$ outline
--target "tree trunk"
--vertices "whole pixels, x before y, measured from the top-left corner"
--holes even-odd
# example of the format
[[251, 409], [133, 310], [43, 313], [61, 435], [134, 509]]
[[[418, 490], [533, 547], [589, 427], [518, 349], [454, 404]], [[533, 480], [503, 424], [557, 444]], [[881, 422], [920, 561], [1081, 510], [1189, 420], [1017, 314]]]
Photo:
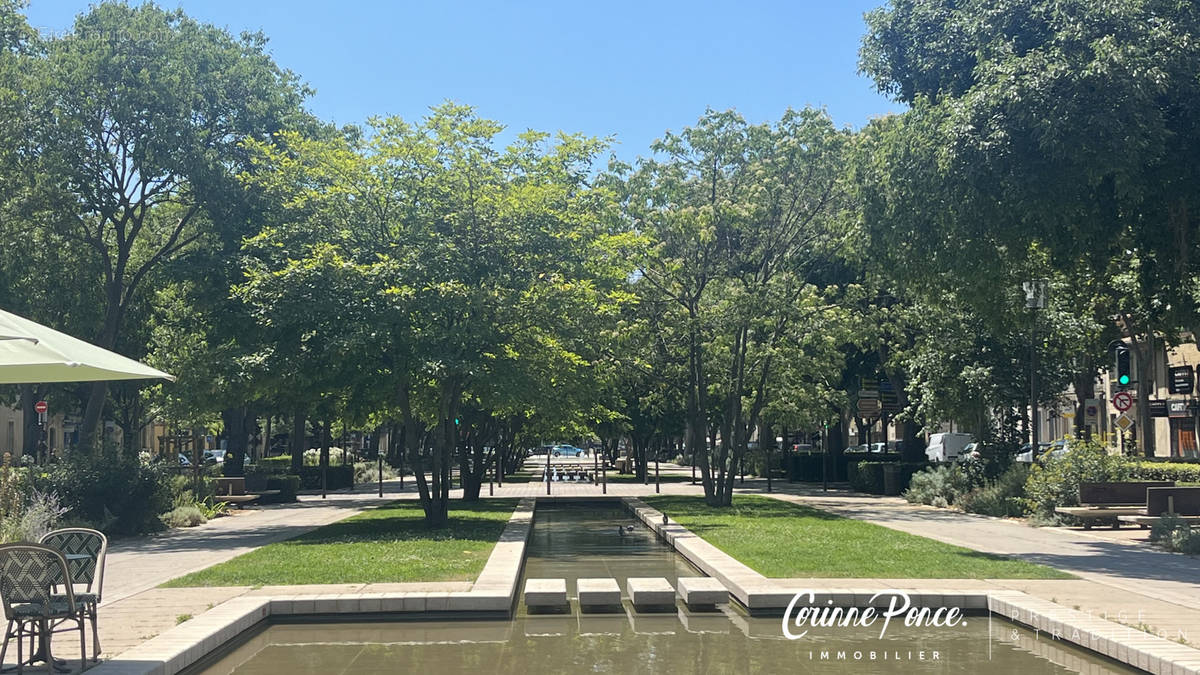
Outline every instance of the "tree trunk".
[[[22, 432], [21, 455], [34, 458], [40, 463], [41, 459], [38, 455], [38, 444], [41, 439], [41, 431], [38, 421], [38, 414], [34, 409], [34, 405], [40, 398], [40, 391], [31, 384], [24, 384], [20, 386], [22, 417]], [[13, 463], [17, 464], [17, 457], [12, 457]]]
[[247, 411], [245, 407], [226, 408], [222, 412], [222, 416], [227, 444], [227, 450], [222, 469], [225, 476], [232, 477], [244, 475], [244, 457], [246, 456], [249, 433], [247, 425]]
[[1149, 404], [1154, 382], [1154, 368], [1155, 344], [1153, 332], [1147, 331], [1145, 340], [1132, 339], [1132, 355], [1136, 360], [1137, 372], [1136, 389], [1136, 430], [1139, 448], [1145, 457], [1155, 457], [1155, 440], [1153, 419], [1150, 415]]
[[307, 448], [306, 429], [306, 423], [304, 410], [299, 410], [294, 411], [292, 428], [289, 441], [290, 441], [291, 459], [290, 465], [292, 473], [298, 475], [303, 465], [303, 459], [304, 453]]
[[323, 492], [327, 490], [327, 471], [329, 466], [331, 437], [331, 423], [327, 420], [320, 424], [320, 451], [321, 483]]
[[1086, 424], [1086, 400], [1095, 398], [1096, 365], [1093, 358], [1089, 356], [1084, 356], [1081, 369], [1075, 375], [1073, 384], [1076, 395], [1076, 403], [1074, 425], [1075, 434], [1076, 438], [1090, 438], [1090, 429]]

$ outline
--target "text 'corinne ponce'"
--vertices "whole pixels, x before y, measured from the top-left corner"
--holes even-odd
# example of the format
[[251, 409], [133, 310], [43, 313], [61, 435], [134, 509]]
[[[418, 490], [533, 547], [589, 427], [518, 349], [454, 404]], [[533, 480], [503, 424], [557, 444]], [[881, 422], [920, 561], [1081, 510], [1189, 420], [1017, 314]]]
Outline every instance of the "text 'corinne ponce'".
[[[903, 591], [890, 589], [881, 591], [872, 596], [868, 607], [834, 607], [832, 598], [823, 606], [816, 605], [815, 592], [808, 590], [797, 593], [789, 603], [782, 620], [783, 635], [790, 640], [802, 639], [810, 628], [845, 627], [873, 627], [878, 620], [882, 619], [879, 637], [884, 637], [892, 620], [901, 617], [906, 627], [953, 627], [966, 624], [961, 609], [957, 607], [914, 607], [907, 593]], [[887, 607], [880, 612], [875, 606], [880, 598], [886, 599]]]

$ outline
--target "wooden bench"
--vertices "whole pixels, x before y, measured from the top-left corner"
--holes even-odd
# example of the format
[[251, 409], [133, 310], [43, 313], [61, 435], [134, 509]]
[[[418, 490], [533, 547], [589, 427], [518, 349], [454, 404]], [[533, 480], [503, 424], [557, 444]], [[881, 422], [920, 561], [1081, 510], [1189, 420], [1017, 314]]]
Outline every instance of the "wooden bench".
[[1117, 482], [1081, 483], [1079, 490], [1079, 506], [1071, 507], [1057, 507], [1055, 512], [1079, 519], [1085, 529], [1091, 529], [1092, 525], [1098, 522], [1108, 522], [1114, 529], [1119, 528], [1123, 516], [1133, 516], [1145, 514], [1147, 510], [1148, 491], [1152, 489], [1173, 488], [1175, 483], [1169, 482]]
[[1146, 528], [1154, 524], [1161, 516], [1170, 513], [1189, 523], [1200, 523], [1200, 486], [1186, 487], [1170, 487], [1153, 487], [1147, 490], [1145, 508], [1139, 513], [1120, 516], [1120, 521], [1136, 524]]
[[219, 477], [214, 479], [215, 492], [214, 500], [230, 503], [240, 507], [244, 504], [258, 500], [261, 494], [250, 494], [245, 491], [245, 477]]

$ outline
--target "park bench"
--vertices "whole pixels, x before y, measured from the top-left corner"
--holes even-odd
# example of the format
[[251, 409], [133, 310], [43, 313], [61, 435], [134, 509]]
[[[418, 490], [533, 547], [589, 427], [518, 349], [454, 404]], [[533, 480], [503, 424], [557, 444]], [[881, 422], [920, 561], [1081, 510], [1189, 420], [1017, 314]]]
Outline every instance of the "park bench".
[[1120, 516], [1120, 521], [1139, 525], [1143, 528], [1147, 528], [1154, 524], [1161, 516], [1170, 513], [1185, 521], [1194, 524], [1200, 524], [1200, 485], [1191, 487], [1154, 487], [1148, 489], [1144, 511], [1140, 513]]
[[[591, 464], [586, 465], [579, 463], [552, 463], [549, 468], [552, 477], [557, 475], [561, 481], [567, 481], [570, 475], [574, 480], [568, 482], [589, 482], [592, 480], [593, 468]], [[543, 463], [538, 481], [545, 481], [546, 467]]]
[[218, 477], [214, 479], [215, 492], [214, 500], [233, 504], [239, 508], [244, 504], [258, 500], [261, 495], [256, 493], [247, 493], [245, 487], [245, 477]]
[[1079, 506], [1055, 508], [1056, 512], [1079, 519], [1085, 529], [1090, 529], [1096, 522], [1107, 522], [1117, 529], [1120, 525], [1122, 516], [1134, 516], [1146, 513], [1148, 489], [1156, 488], [1173, 488], [1174, 482], [1101, 482], [1097, 483], [1081, 483], [1079, 490]]

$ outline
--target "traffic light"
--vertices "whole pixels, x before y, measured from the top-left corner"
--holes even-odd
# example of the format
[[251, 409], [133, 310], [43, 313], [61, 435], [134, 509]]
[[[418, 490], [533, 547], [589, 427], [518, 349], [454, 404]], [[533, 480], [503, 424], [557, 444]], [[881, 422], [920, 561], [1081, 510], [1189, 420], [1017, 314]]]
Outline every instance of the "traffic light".
[[1130, 366], [1130, 352], [1129, 348], [1123, 345], [1118, 345], [1115, 350], [1116, 360], [1116, 381], [1118, 386], [1125, 387], [1131, 383]]

